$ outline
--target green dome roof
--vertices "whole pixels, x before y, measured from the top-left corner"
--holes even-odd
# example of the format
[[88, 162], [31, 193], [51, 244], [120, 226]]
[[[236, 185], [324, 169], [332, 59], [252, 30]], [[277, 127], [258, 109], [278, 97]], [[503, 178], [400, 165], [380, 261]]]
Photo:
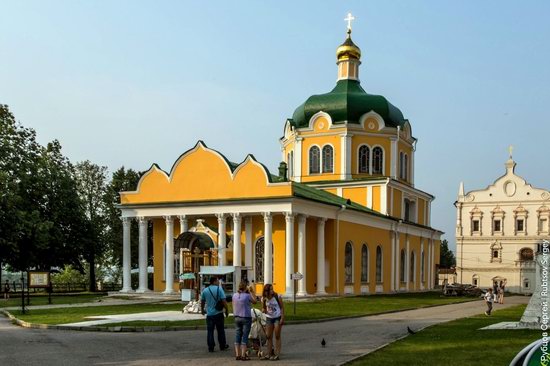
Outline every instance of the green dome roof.
[[295, 111], [291, 120], [296, 127], [307, 127], [312, 116], [320, 111], [328, 113], [331, 117], [334, 124], [343, 123], [346, 121], [349, 123], [359, 123], [359, 118], [364, 114], [373, 111], [379, 114], [383, 119], [386, 125], [394, 127], [403, 126], [406, 122], [401, 111], [393, 105], [383, 96], [368, 94], [360, 85], [359, 81], [346, 79], [338, 81], [336, 86], [331, 92], [324, 94], [311, 96], [301, 105]]

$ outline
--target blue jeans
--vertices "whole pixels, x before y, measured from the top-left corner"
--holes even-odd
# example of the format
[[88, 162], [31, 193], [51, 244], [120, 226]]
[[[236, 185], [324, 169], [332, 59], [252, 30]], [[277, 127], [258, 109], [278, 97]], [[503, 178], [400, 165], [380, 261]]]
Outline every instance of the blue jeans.
[[225, 349], [226, 343], [226, 339], [224, 327], [224, 313], [220, 313], [213, 316], [206, 316], [207, 330], [207, 338], [208, 350], [213, 351], [215, 346], [214, 335], [214, 328], [217, 332], [219, 346], [221, 350]]
[[235, 326], [236, 330], [235, 343], [237, 345], [241, 344], [242, 345], [247, 345], [248, 341], [249, 334], [251, 329], [252, 318], [249, 317], [245, 318], [239, 317], [235, 317]]

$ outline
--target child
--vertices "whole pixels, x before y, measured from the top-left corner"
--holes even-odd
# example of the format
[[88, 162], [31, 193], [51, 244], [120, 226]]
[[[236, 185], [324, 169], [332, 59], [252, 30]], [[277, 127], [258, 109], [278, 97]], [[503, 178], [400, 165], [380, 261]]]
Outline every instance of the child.
[[494, 300], [493, 293], [493, 289], [491, 288], [490, 287], [487, 291], [487, 292], [484, 297], [485, 300], [487, 305], [488, 309], [485, 313], [485, 315], [490, 316], [491, 314], [492, 309], [493, 305], [493, 298]]

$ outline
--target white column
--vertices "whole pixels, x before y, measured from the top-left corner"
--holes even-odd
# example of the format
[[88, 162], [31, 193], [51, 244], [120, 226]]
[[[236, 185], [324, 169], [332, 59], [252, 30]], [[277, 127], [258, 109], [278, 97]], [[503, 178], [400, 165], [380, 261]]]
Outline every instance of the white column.
[[173, 216], [164, 216], [166, 227], [166, 257], [165, 280], [165, 290], [162, 294], [173, 294], [174, 292], [173, 288], [174, 282], [174, 239], [173, 220]]
[[392, 227], [392, 231], [390, 232], [391, 238], [391, 289], [390, 289], [392, 292], [395, 291], [395, 274], [396, 276], [395, 269], [395, 264], [396, 246], [395, 248], [396, 240], [395, 233], [393, 230], [393, 225]]
[[178, 216], [180, 224], [180, 234], [181, 234], [188, 231], [188, 220], [186, 216], [187, 215], [181, 215], [179, 216]]
[[410, 182], [413, 187], [414, 187], [414, 172], [415, 174], [414, 163], [415, 147], [413, 144], [413, 148], [411, 150], [411, 155], [409, 164], [410, 176]]
[[249, 216], [245, 218], [245, 266], [252, 268], [252, 262], [253, 264], [252, 258], [253, 248], [252, 227], [252, 217]]
[[317, 290], [316, 295], [326, 295], [325, 286], [325, 226], [326, 218], [319, 218], [317, 224]]
[[301, 182], [301, 176], [303, 175], [302, 168], [302, 142], [303, 138], [299, 137], [296, 137], [294, 159], [295, 159], [294, 170], [294, 177], [295, 175], [294, 181], [299, 182]]
[[233, 216], [233, 266], [242, 266], [241, 243], [241, 238], [242, 218], [240, 214], [236, 213]]
[[380, 202], [381, 207], [380, 209], [381, 213], [386, 215], [388, 214], [387, 207], [388, 200], [387, 197], [388, 187], [389, 179], [385, 184], [381, 186], [381, 200], [380, 198], [381, 204]]
[[297, 296], [307, 296], [306, 285], [306, 278], [307, 280], [306, 271], [306, 215], [299, 215], [298, 218], [298, 272], [303, 275], [303, 279], [298, 281], [298, 287]]
[[431, 281], [429, 285], [429, 288], [432, 289], [434, 288], [434, 275], [437, 275], [434, 271], [435, 264], [434, 266], [435, 260], [434, 262], [435, 256], [434, 243], [433, 239], [430, 239], [430, 243], [431, 253], [430, 258], [431, 256], [431, 267], [430, 272], [432, 272], [432, 276]]
[[427, 274], [428, 274], [427, 278], [428, 280], [428, 284], [427, 288], [430, 289], [431, 289], [432, 277], [432, 261], [431, 263], [432, 257], [432, 240], [429, 240], [428, 243], [428, 264], [427, 268], [428, 270]]
[[393, 179], [397, 179], [397, 168], [398, 160], [397, 137], [392, 137], [390, 138], [391, 144], [391, 160], [390, 171], [390, 175]]
[[353, 135], [347, 133], [340, 135], [341, 139], [341, 169], [340, 180], [347, 180], [351, 179], [351, 159], [352, 155], [351, 146], [351, 139]]
[[400, 291], [400, 262], [399, 264], [400, 258], [400, 235], [398, 229], [396, 232], [395, 254], [395, 275], [396, 291]]
[[286, 259], [285, 281], [286, 285], [285, 295], [289, 297], [293, 296], [294, 290], [294, 282], [291, 278], [291, 274], [294, 273], [294, 214], [287, 212], [285, 214], [286, 228], [285, 226], [286, 240], [286, 251], [285, 255]]
[[[424, 290], [425, 286], [424, 284], [426, 273], [425, 257], [424, 248], [424, 240], [425, 239], [421, 238], [420, 255], [420, 259], [419, 264], [420, 262], [420, 290]], [[423, 272], [422, 268], [424, 268]]]
[[120, 292], [125, 293], [132, 292], [131, 281], [131, 218], [127, 217], [122, 217], [123, 231], [123, 286]]
[[264, 219], [264, 284], [273, 284], [272, 269], [273, 256], [272, 249], [272, 217], [271, 213], [263, 213]]
[[218, 222], [218, 266], [226, 266], [226, 251], [227, 253], [226, 246], [226, 218], [225, 214], [217, 214]]
[[406, 290], [409, 291], [410, 273], [410, 256], [409, 247], [410, 245], [408, 237], [406, 239], [406, 246], [405, 265], [405, 276], [406, 286]]
[[147, 242], [147, 236], [148, 220], [144, 217], [138, 217], [139, 227], [139, 285], [137, 291], [139, 293], [143, 293], [148, 291], [148, 265]]

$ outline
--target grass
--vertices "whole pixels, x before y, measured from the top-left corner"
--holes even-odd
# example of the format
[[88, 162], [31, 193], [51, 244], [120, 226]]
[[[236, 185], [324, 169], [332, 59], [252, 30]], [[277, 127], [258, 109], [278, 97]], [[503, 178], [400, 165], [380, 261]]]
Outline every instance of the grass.
[[[337, 317], [346, 317], [376, 314], [384, 312], [423, 307], [433, 305], [442, 305], [452, 303], [475, 300], [471, 298], [441, 297], [439, 293], [417, 293], [415, 294], [380, 295], [338, 298], [331, 298], [297, 302], [296, 307], [296, 315], [293, 314], [293, 303], [289, 301], [285, 302], [286, 321], [316, 320]], [[57, 309], [33, 310], [27, 314], [23, 315], [19, 312], [14, 312], [14, 315], [21, 319], [29, 322], [45, 324], [63, 324], [84, 321], [87, 316], [93, 316], [176, 310], [181, 312], [182, 304], [167, 304], [158, 303], [154, 304], [145, 304]], [[187, 326], [204, 325], [204, 320], [189, 320], [185, 321], [133, 321], [120, 323], [111, 323], [105, 326]], [[226, 321], [227, 325], [233, 323], [233, 318], [229, 317]]]
[[[67, 295], [56, 294], [52, 294], [52, 304], [56, 305], [61, 304], [72, 304], [90, 302], [94, 302], [105, 296], [104, 294], [85, 293], [81, 294]], [[48, 305], [48, 296], [43, 294], [37, 295], [31, 294], [30, 299], [30, 305]], [[12, 296], [7, 301], [0, 297], [0, 308], [5, 307], [13, 307], [21, 305], [21, 298]], [[25, 298], [25, 304], [27, 307], [27, 301]]]
[[487, 363], [493, 365], [508, 365], [517, 353], [531, 342], [541, 337], [541, 332], [537, 330], [480, 330], [480, 328], [499, 322], [510, 321], [518, 321], [527, 305], [513, 307], [496, 311], [489, 317], [482, 315], [457, 320], [433, 326], [368, 355], [352, 363], [355, 366], [367, 365], [371, 366], [394, 365], [444, 365], [448, 366], [479, 365]]

